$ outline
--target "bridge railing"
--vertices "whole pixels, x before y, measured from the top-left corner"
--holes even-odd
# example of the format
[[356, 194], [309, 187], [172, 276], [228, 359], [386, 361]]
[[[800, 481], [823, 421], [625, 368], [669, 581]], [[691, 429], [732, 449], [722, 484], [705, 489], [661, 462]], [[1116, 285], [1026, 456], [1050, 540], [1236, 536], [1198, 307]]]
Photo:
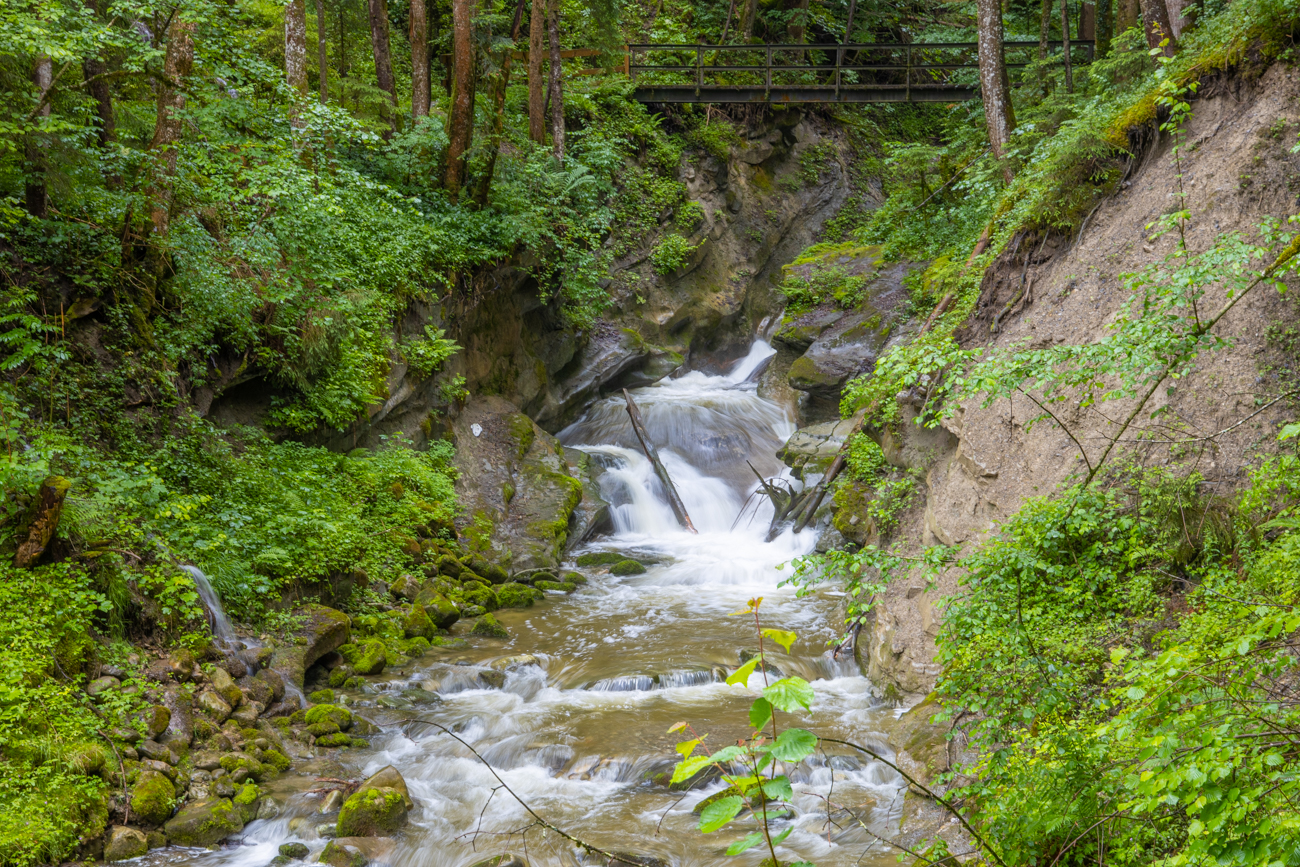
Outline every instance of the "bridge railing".
[[[831, 90], [837, 97], [842, 90], [902, 91], [895, 96], [907, 100], [911, 89], [969, 91], [978, 88], [976, 43], [936, 43], [872, 44], [630, 44], [624, 70], [639, 88], [693, 88], [697, 91], [725, 89], [763, 90], [765, 94], [775, 90], [798, 88], [801, 92]], [[1038, 42], [1004, 42], [1009, 69], [1021, 69], [1031, 62], [1039, 47]], [[1079, 63], [1091, 59], [1092, 41], [1071, 41], [1071, 58]], [[1058, 55], [1063, 47], [1058, 41], [1051, 46]]]

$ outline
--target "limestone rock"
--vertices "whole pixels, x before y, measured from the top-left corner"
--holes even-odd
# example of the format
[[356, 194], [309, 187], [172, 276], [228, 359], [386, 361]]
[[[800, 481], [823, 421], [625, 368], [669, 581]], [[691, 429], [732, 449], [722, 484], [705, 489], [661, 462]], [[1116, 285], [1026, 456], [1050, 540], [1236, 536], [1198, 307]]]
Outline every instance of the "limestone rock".
[[421, 606], [434, 625], [441, 629], [449, 629], [460, 617], [460, 613], [454, 604], [442, 594], [431, 588], [426, 587], [420, 591], [414, 602]]
[[349, 797], [341, 808], [337, 826], [338, 837], [373, 837], [397, 830], [405, 823], [408, 811], [406, 801], [408, 797], [398, 790], [390, 787], [374, 787], [361, 790]]
[[471, 630], [472, 634], [486, 637], [499, 638], [509, 638], [509, 631], [490, 613], [483, 613], [475, 622]]
[[147, 852], [149, 848], [147, 836], [139, 830], [125, 826], [113, 826], [108, 833], [104, 849], [104, 861], [111, 862], [126, 860], [142, 856]]
[[166, 730], [161, 738], [161, 742], [167, 744], [176, 744], [186, 748], [194, 738], [193, 703], [189, 695], [176, 686], [169, 686], [164, 692], [163, 703], [170, 712], [170, 718]]
[[242, 831], [245, 824], [240, 810], [229, 799], [212, 799], [187, 805], [174, 817], [166, 823], [164, 830], [170, 842], [175, 845], [198, 847], [205, 847], [216, 844], [229, 835]]
[[381, 673], [386, 665], [386, 649], [382, 641], [378, 639], [366, 639], [353, 644], [345, 644], [340, 649], [340, 653], [356, 673], [362, 675], [371, 675]]
[[199, 694], [197, 700], [198, 708], [218, 723], [224, 722], [230, 716], [232, 709], [228, 703], [219, 695], [215, 691], [206, 690]]
[[305, 844], [297, 842], [292, 842], [279, 845], [278, 854], [292, 859], [299, 860], [305, 859], [309, 855], [310, 851]]
[[852, 420], [843, 419], [811, 425], [797, 430], [777, 454], [791, 469], [796, 478], [803, 479], [805, 473], [823, 474], [838, 452], [853, 427]]
[[328, 653], [336, 650], [348, 642], [350, 635], [350, 621], [346, 614], [322, 605], [312, 604], [304, 607], [301, 612], [307, 621], [297, 637], [300, 643], [276, 648], [269, 666], [301, 688], [306, 670]]
[[171, 719], [171, 710], [159, 704], [148, 708], [137, 717], [143, 726], [147, 738], [156, 740], [168, 729]]

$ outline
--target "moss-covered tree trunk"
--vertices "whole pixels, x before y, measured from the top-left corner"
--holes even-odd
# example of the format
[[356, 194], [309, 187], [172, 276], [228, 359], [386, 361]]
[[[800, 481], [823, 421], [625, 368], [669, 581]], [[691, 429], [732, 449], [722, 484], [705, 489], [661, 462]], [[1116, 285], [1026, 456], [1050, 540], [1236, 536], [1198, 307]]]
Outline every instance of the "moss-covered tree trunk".
[[[45, 218], [48, 210], [47, 189], [45, 176], [47, 167], [46, 158], [47, 143], [43, 135], [29, 132], [25, 140], [26, 176], [24, 195], [26, 211], [34, 217]], [[50, 116], [51, 110], [47, 95], [52, 83], [52, 62], [49, 56], [38, 56], [33, 62], [31, 75], [39, 105], [35, 118], [39, 127]]]
[[51, 476], [44, 480], [36, 497], [30, 505], [17, 535], [18, 545], [13, 565], [18, 568], [28, 568], [35, 565], [48, 546], [57, 531], [63, 506], [70, 483], [66, 478]]
[[325, 14], [324, 0], [316, 0], [315, 7], [318, 33], [317, 38], [318, 60], [318, 87], [320, 103], [327, 104], [329, 97], [328, 70], [328, 53], [327, 24]]

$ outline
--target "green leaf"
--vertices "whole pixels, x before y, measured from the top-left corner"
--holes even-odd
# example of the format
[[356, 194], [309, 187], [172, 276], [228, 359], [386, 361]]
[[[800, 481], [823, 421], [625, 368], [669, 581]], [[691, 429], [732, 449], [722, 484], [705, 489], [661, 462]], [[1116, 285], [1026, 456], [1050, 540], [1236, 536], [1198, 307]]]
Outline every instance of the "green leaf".
[[788, 677], [780, 680], [763, 690], [763, 696], [776, 707], [787, 712], [793, 712], [800, 707], [809, 711], [814, 694], [811, 686], [803, 679], [796, 677]]
[[699, 830], [704, 833], [711, 833], [720, 829], [729, 823], [740, 811], [744, 805], [744, 799], [738, 796], [730, 796], [714, 802], [705, 807], [701, 813], [699, 824]]
[[751, 707], [749, 715], [751, 726], [757, 730], [762, 730], [768, 723], [771, 719], [773, 711], [771, 703], [764, 698], [760, 698], [755, 701]]
[[[794, 829], [793, 825], [780, 832], [781, 833], [772, 838], [772, 845], [777, 846], [790, 836]], [[802, 863], [808, 864], [808, 867], [814, 867], [806, 862], [799, 862]]]
[[789, 778], [784, 775], [780, 775], [764, 782], [762, 786], [762, 791], [765, 796], [770, 799], [782, 801], [788, 801], [792, 799], [793, 795], [792, 787]]
[[770, 638], [777, 643], [784, 649], [786, 653], [790, 652], [791, 647], [798, 637], [794, 632], [769, 628], [761, 630], [761, 634]]
[[738, 758], [743, 757], [746, 753], [745, 749], [736, 745], [725, 747], [708, 757], [709, 764], [719, 764], [732, 761]]
[[705, 767], [711, 765], [708, 757], [700, 756], [697, 756], [683, 760], [675, 767], [671, 783], [677, 783], [685, 781], [693, 776]]
[[702, 742], [703, 738], [697, 738], [689, 741], [679, 742], [676, 746], [676, 750], [683, 758], [687, 758], [693, 753], [695, 748]]
[[762, 834], [758, 832], [752, 832], [740, 840], [733, 843], [727, 848], [726, 853], [729, 856], [738, 855], [763, 842], [764, 839]]
[[749, 677], [761, 660], [761, 655], [755, 657], [744, 664], [725, 680], [728, 685], [737, 685], [746, 686]]
[[817, 737], [806, 730], [792, 728], [782, 731], [771, 747], [770, 754], [777, 760], [788, 762], [799, 762], [806, 758], [815, 751], [817, 744]]

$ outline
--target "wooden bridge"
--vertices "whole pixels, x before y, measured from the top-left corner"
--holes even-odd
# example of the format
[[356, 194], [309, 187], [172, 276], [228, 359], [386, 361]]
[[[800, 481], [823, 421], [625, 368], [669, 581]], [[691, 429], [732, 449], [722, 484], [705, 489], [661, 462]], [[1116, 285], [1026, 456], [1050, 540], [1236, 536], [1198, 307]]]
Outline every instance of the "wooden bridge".
[[[912, 44], [634, 44], [627, 46], [623, 69], [636, 85], [634, 99], [647, 103], [851, 103], [874, 102], [949, 102], [975, 99], [979, 96], [977, 43], [916, 43]], [[1023, 68], [1037, 55], [1038, 41], [1005, 41], [1008, 70]], [[1077, 64], [1092, 60], [1093, 40], [1069, 40], [1070, 60]], [[1056, 41], [1051, 49], [1059, 54], [1065, 46]]]

